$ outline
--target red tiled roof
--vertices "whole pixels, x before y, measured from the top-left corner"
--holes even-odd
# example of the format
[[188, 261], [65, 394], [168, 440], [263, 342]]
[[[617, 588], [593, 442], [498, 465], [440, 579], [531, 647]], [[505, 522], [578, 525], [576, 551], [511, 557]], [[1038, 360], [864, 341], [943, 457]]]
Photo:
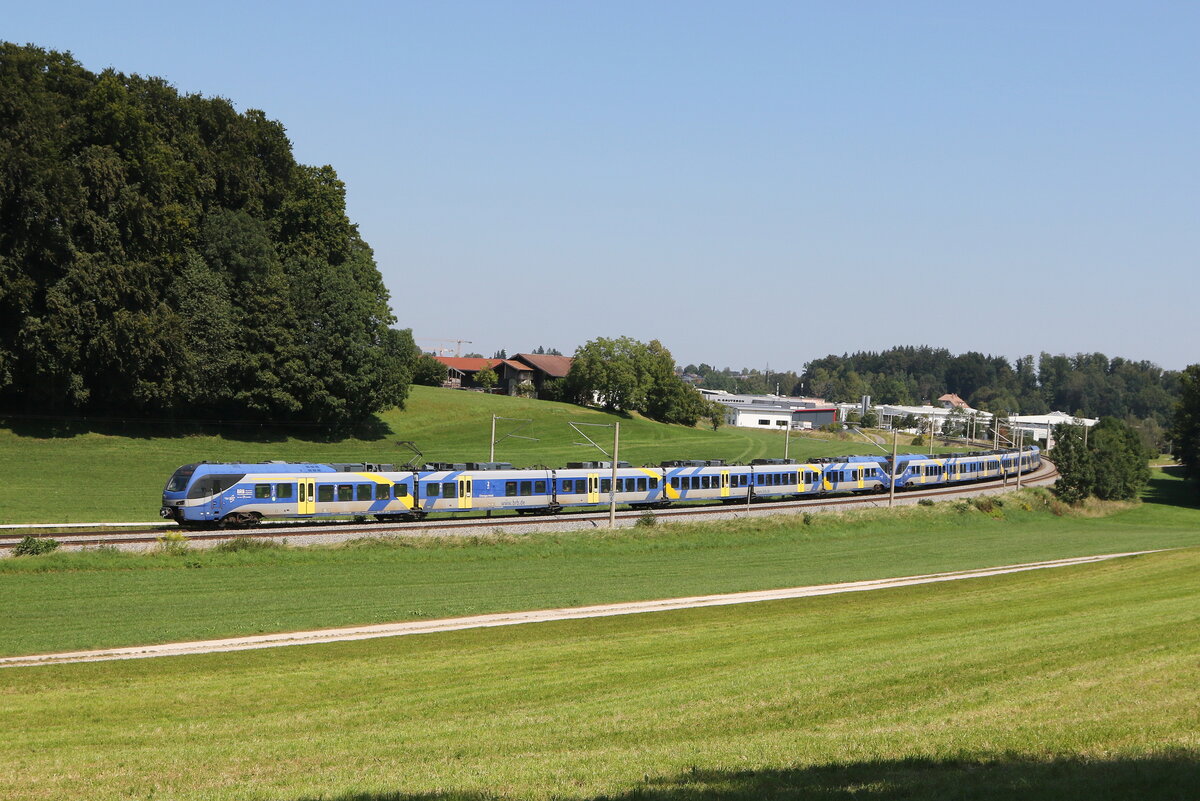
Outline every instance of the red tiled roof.
[[567, 375], [573, 361], [572, 357], [542, 354], [519, 353], [514, 357], [551, 377], [559, 378]]
[[948, 393], [938, 398], [938, 402], [947, 402], [956, 407], [963, 408], [968, 406], [968, 404], [956, 394], [952, 393]]
[[453, 357], [435, 356], [436, 359], [444, 364], [448, 367], [456, 369], [463, 372], [477, 372], [486, 368], [490, 368], [496, 366], [501, 360], [497, 359], [466, 357]]

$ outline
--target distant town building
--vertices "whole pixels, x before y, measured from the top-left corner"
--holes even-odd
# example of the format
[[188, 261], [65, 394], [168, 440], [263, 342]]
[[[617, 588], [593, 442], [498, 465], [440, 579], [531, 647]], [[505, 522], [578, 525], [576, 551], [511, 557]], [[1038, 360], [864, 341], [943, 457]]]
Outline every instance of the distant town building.
[[[901, 420], [909, 417], [916, 418], [920, 424], [931, 420], [934, 433], [941, 432], [946, 424], [953, 416], [967, 423], [974, 422], [976, 432], [986, 429], [992, 419], [992, 414], [972, 408], [955, 395], [941, 397], [938, 402], [947, 404], [936, 406], [930, 405], [912, 406], [893, 404], [879, 404], [874, 407], [881, 428], [891, 429]], [[961, 406], [953, 401], [945, 401], [947, 397], [956, 398]], [[849, 408], [858, 409], [858, 404], [851, 404]]]
[[839, 421], [838, 409], [819, 398], [803, 398], [772, 395], [735, 395], [725, 391], [697, 388], [705, 397], [726, 407], [725, 422], [733, 426], [775, 429], [791, 428], [813, 428]]
[[[1014, 415], [1009, 418], [1009, 423], [1014, 432], [1026, 432], [1035, 440], [1048, 441], [1052, 434], [1052, 430], [1055, 425], [1064, 424], [1091, 427], [1099, 423], [1098, 419], [1076, 417], [1060, 411], [1053, 411], [1045, 415]], [[1048, 446], [1053, 446], [1051, 441]]]

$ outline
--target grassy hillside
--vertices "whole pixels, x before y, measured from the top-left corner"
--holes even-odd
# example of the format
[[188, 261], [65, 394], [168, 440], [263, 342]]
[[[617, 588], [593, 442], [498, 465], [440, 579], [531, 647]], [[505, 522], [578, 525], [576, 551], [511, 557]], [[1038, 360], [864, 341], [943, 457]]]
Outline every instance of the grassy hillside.
[[281, 549], [224, 553], [201, 550], [184, 554], [62, 553], [0, 561], [0, 619], [7, 622], [0, 655], [25, 654], [484, 613], [751, 590], [934, 572], [1092, 554], [1175, 547], [1200, 547], [1200, 509], [1181, 506], [1183, 482], [1172, 475], [1156, 475], [1146, 503], [1102, 518], [1056, 516], [1046, 504], [1045, 490], [1026, 490], [986, 513], [964, 502], [837, 514], [759, 518], [705, 525], [675, 525], [607, 532], [438, 540], [363, 541], [358, 547]]
[[[86, 427], [27, 423], [0, 431], [0, 523], [156, 520], [163, 484], [178, 465], [204, 460], [256, 462], [270, 460], [406, 463], [414, 453], [395, 444], [399, 440], [414, 441], [427, 461], [487, 461], [492, 415], [533, 420], [520, 434], [537, 438], [537, 442], [510, 438], [496, 447], [496, 459], [520, 466], [539, 464], [558, 467], [568, 461], [604, 459], [597, 449], [573, 444], [583, 441], [567, 422], [621, 423], [620, 457], [636, 465], [683, 458], [721, 458], [732, 462], [761, 457], [783, 457], [785, 437], [780, 433], [723, 427], [717, 431], [665, 425], [643, 419], [614, 416], [572, 405], [415, 386], [406, 411], [392, 410], [380, 416], [379, 423], [356, 437], [327, 441], [270, 427], [240, 426], [218, 435], [158, 425], [111, 423]], [[790, 454], [796, 458], [881, 451], [864, 441], [792, 437]], [[609, 449], [612, 429], [588, 428], [589, 436]], [[514, 429], [517, 423], [499, 421], [497, 437]]]
[[974, 801], [1171, 800], [1200, 796], [1200, 551], [1193, 549], [1090, 566], [852, 595], [244, 653], [1, 670], [6, 746], [0, 757], [0, 797], [28, 799], [124, 798], [421, 801], [554, 798], [581, 801], [734, 801], [783, 798]]

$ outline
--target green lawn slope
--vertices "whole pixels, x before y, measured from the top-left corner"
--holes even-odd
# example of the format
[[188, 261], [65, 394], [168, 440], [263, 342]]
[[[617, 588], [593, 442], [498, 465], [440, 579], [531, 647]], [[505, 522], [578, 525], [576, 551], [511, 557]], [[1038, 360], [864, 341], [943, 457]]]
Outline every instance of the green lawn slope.
[[[493, 415], [531, 420], [519, 434], [536, 440], [507, 438], [496, 447], [495, 459], [522, 467], [532, 465], [560, 466], [568, 462], [606, 458], [583, 440], [567, 423], [621, 423], [620, 458], [637, 465], [684, 458], [723, 459], [736, 463], [759, 457], [783, 457], [784, 435], [774, 432], [724, 427], [716, 430], [659, 424], [639, 417], [622, 417], [571, 405], [470, 392], [414, 387], [406, 411], [390, 410], [354, 436], [332, 441], [271, 426], [230, 426], [217, 436], [182, 426], [113, 422], [85, 426], [23, 422], [0, 430], [0, 524], [156, 520], [163, 484], [178, 465], [200, 461], [297, 461], [405, 463], [415, 455], [396, 441], [413, 441], [428, 461], [487, 461]], [[882, 452], [860, 438], [847, 440], [792, 436], [789, 452], [794, 458]], [[612, 429], [587, 428], [588, 435], [610, 450]], [[515, 430], [518, 422], [498, 421], [497, 438]]]

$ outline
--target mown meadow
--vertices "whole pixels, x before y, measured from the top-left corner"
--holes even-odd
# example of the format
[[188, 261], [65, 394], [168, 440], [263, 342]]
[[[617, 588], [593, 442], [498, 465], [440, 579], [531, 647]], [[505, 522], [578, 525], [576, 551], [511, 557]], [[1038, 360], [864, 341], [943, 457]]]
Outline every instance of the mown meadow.
[[1093, 554], [1200, 546], [1200, 510], [1187, 506], [1182, 480], [1159, 470], [1143, 504], [1105, 508], [1100, 518], [1061, 508], [1044, 490], [1030, 489], [998, 499], [866, 511], [754, 518], [710, 524], [659, 525], [607, 532], [365, 540], [339, 547], [269, 548], [239, 547], [139, 555], [103, 550], [0, 560], [0, 619], [7, 621], [0, 654], [11, 655], [211, 638], [247, 634], [762, 589], [926, 573]]
[[273, 799], [277, 801], [438, 801], [453, 799], [539, 799], [695, 801], [803, 798], [1072, 800], [1195, 798], [1200, 787], [1200, 549], [1190, 548], [1107, 563], [937, 585], [790, 601], [228, 654], [0, 670], [6, 747], [0, 757], [0, 796], [25, 799]]

